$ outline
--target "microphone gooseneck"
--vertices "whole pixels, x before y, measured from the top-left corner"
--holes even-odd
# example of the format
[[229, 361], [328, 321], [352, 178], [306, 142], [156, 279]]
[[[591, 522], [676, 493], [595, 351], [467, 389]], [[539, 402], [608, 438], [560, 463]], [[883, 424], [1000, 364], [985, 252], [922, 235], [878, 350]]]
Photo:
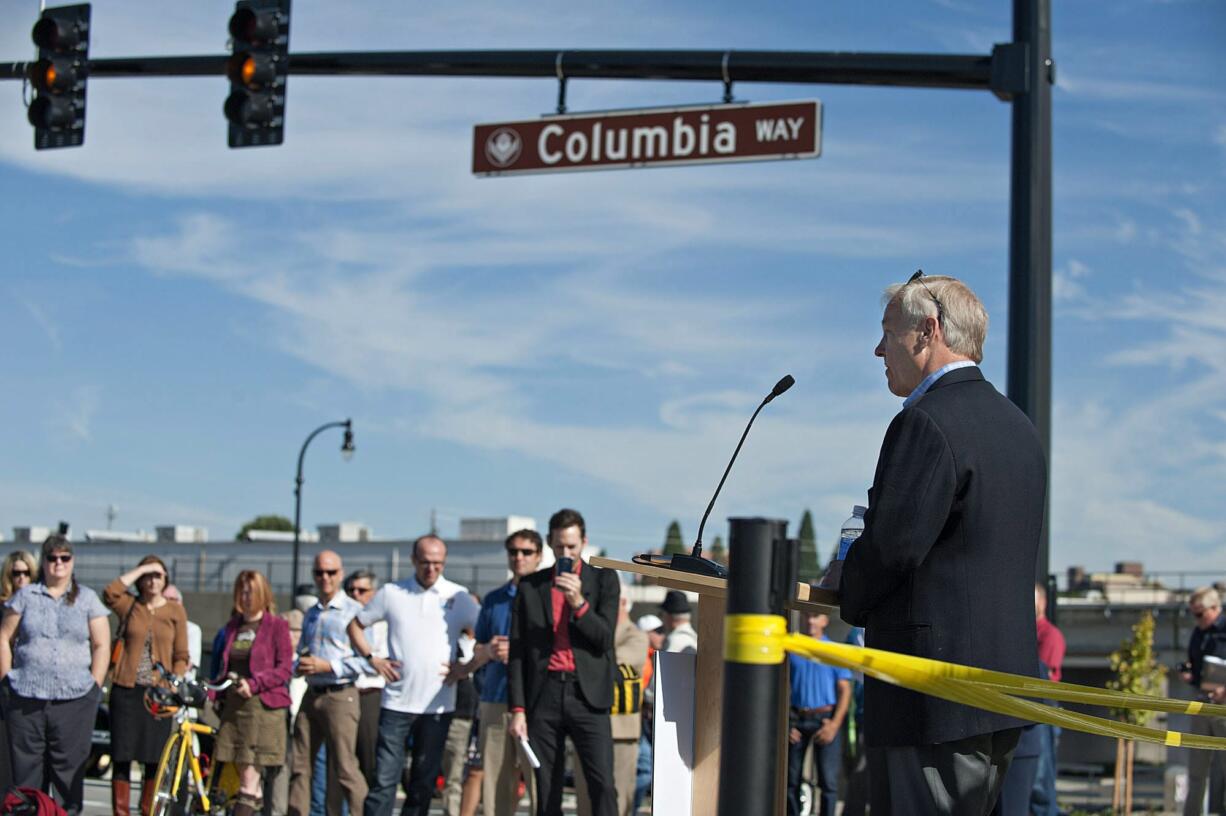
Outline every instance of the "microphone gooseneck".
[[726, 480], [753, 423], [757, 416], [764, 407], [776, 397], [784, 393], [794, 385], [795, 381], [791, 375], [786, 375], [776, 383], [772, 390], [763, 400], [754, 412], [749, 421], [724, 472], [713, 496], [701, 519], [697, 537], [691, 553], [691, 558], [700, 558], [702, 551], [702, 537], [705, 525]]

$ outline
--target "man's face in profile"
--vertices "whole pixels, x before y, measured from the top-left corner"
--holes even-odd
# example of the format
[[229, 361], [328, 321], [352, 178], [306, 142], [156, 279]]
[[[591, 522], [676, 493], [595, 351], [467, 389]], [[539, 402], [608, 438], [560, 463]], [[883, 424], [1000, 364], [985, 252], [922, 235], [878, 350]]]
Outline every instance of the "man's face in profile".
[[874, 355], [884, 359], [887, 384], [891, 393], [899, 397], [908, 397], [923, 379], [922, 368], [919, 357], [921, 349], [919, 343], [920, 331], [906, 319], [896, 298], [887, 305], [882, 320], [882, 337], [874, 351]]

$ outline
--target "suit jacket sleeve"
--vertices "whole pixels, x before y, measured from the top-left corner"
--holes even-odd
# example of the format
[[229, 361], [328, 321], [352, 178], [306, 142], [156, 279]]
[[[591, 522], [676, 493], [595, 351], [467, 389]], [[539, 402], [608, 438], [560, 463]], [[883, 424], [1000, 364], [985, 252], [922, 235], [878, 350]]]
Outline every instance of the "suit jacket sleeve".
[[913, 407], [901, 411], [891, 423], [882, 446], [873, 487], [871, 504], [866, 514], [864, 532], [848, 553], [841, 576], [840, 601], [842, 619], [853, 625], [865, 626], [870, 612], [908, 580], [910, 575], [926, 558], [949, 516], [956, 492], [956, 475], [954, 459], [947, 441], [932, 419], [923, 411]]
[[527, 592], [531, 591], [527, 581], [521, 581], [513, 602], [510, 634], [509, 638], [508, 679], [508, 705], [510, 709], [526, 708], [526, 697], [524, 683], [524, 674], [527, 669], [526, 662], [526, 643], [524, 638], [525, 608]]
[[593, 648], [597, 652], [604, 653], [611, 652], [614, 647], [614, 635], [619, 604], [620, 585], [613, 570], [600, 569], [598, 573], [597, 596], [594, 603], [589, 602], [592, 608], [585, 614], [576, 618], [572, 615], [570, 623], [572, 632], [577, 631]]

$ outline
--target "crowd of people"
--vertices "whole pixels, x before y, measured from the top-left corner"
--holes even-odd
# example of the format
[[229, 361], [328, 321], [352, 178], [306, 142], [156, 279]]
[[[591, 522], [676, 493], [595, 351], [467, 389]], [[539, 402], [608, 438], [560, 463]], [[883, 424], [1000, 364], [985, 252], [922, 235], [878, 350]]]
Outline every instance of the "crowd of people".
[[[48, 537], [38, 557], [20, 550], [6, 557], [0, 579], [0, 790], [18, 787], [45, 789], [72, 815], [80, 812], [96, 711], [109, 689], [112, 814], [128, 816], [135, 796], [141, 815], [150, 814], [157, 765], [172, 722], [149, 711], [145, 693], [184, 676], [232, 683], [212, 701], [218, 724], [211, 759], [237, 769], [236, 816], [391, 815], [399, 787], [406, 793], [402, 815], [425, 816], [442, 776], [444, 810], [449, 816], [515, 813], [525, 802], [532, 813], [559, 814], [567, 761], [574, 767], [579, 812], [607, 816], [631, 814], [651, 790], [651, 655], [657, 650], [695, 652], [697, 639], [685, 594], [669, 591], [658, 612], [634, 622], [616, 573], [586, 564], [587, 526], [581, 514], [565, 508], [551, 517], [547, 540], [530, 528], [510, 534], [505, 543], [509, 580], [481, 599], [445, 577], [446, 542], [432, 534], [413, 544], [413, 577], [383, 584], [367, 569], [346, 573], [341, 554], [326, 549], [313, 557], [313, 585], [298, 588], [293, 608], [279, 615], [267, 577], [255, 570], [242, 570], [235, 579], [230, 616], [212, 640], [210, 666], [201, 667], [202, 632], [189, 618], [162, 558], [150, 554], [97, 593], [76, 581], [74, 544], [62, 533]], [[546, 544], [553, 550], [555, 568], [541, 569]], [[140, 793], [133, 789], [132, 764], [140, 766]]]

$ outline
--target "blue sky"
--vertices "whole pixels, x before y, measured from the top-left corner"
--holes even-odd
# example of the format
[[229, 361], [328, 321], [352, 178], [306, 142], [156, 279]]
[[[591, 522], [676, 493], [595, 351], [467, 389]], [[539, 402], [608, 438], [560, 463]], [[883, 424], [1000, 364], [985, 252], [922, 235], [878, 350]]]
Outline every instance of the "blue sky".
[[[292, 475], [300, 441], [321, 422], [353, 416], [359, 453], [346, 465], [337, 454], [340, 433], [317, 440], [308, 455], [303, 524], [363, 520], [381, 537], [419, 534], [436, 507], [445, 535], [462, 515], [548, 514], [566, 504], [585, 511], [592, 540], [619, 555], [659, 544], [674, 517], [688, 539], [750, 411], [784, 372], [798, 385], [763, 412], [716, 509], [708, 541], [727, 515], [762, 514], [792, 519], [812, 508], [823, 550], [869, 484], [882, 434], [897, 406], [875, 357], [882, 288], [917, 269], [964, 278], [992, 313], [984, 372], [1004, 390], [1010, 107], [985, 92], [737, 84], [739, 100], [821, 99], [826, 109], [820, 160], [488, 179], [469, 175], [471, 125], [549, 113], [557, 95], [551, 80], [294, 78], [289, 81], [287, 141], [281, 148], [231, 151], [225, 147], [224, 78], [100, 79], [90, 82], [86, 147], [35, 153], [17, 82], [4, 83], [9, 112], [0, 118], [0, 206], [6, 250], [0, 269], [6, 466], [0, 476], [0, 528], [70, 519], [78, 529], [104, 527], [107, 504], [119, 506], [118, 528], [197, 523], [224, 537], [256, 513], [293, 514]], [[1226, 124], [1226, 5], [1220, 0], [1085, 0], [1053, 8], [1055, 202], [1052, 565], [1108, 568], [1115, 560], [1142, 559], [1149, 568], [1218, 569], [1226, 555]], [[336, 4], [296, 0], [290, 38], [294, 51], [449, 48], [706, 48], [981, 53], [1012, 37], [1009, 2], [561, 4], [358, 4], [339, 17]], [[230, 4], [99, 2], [93, 3], [93, 56], [222, 53]], [[719, 83], [588, 81], [570, 82], [570, 110], [716, 102]], [[0, 57], [26, 60], [37, 2], [3, 0]]]

